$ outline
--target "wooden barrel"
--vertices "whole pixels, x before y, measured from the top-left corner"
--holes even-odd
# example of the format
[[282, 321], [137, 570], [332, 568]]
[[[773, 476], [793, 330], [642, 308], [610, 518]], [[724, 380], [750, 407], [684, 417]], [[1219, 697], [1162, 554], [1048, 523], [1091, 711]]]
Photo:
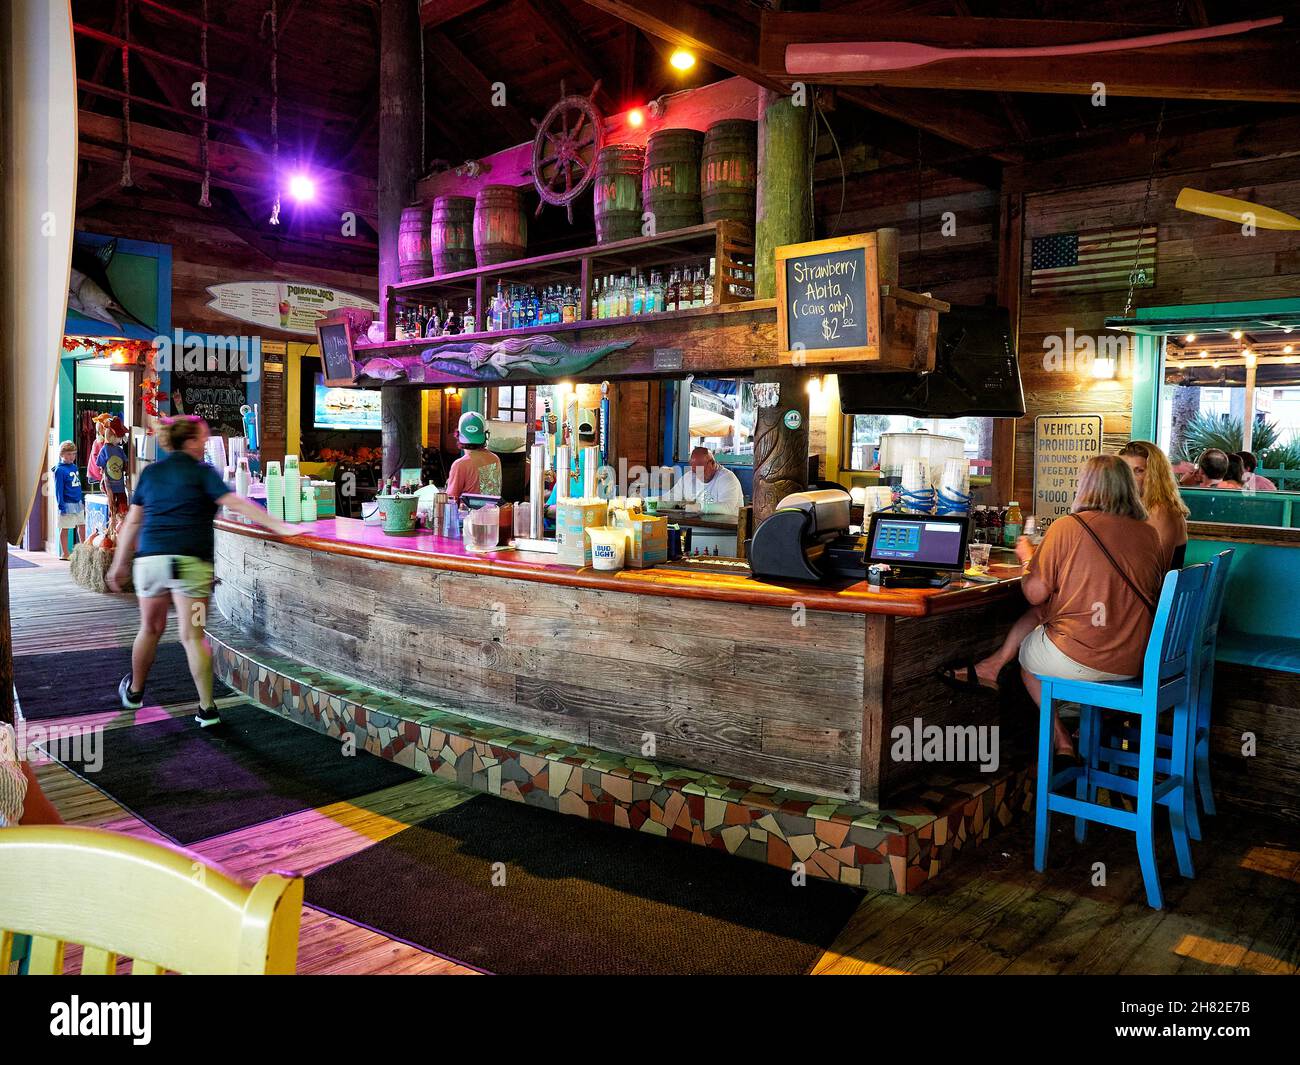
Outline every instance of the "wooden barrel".
[[642, 196], [644, 209], [653, 214], [656, 233], [663, 233], [698, 224], [702, 221], [700, 197], [700, 162], [703, 134], [698, 131], [683, 129], [665, 129], [652, 134], [647, 145], [646, 163], [642, 179]]
[[598, 243], [603, 244], [640, 236], [642, 221], [642, 173], [644, 169], [646, 153], [644, 147], [630, 144], [612, 144], [602, 148], [598, 155], [593, 185], [595, 222]]
[[701, 160], [701, 196], [703, 220], [708, 222], [735, 218], [752, 227], [755, 221], [757, 157], [757, 123], [751, 120], [736, 119], [718, 121], [709, 126], [704, 137]]
[[524, 257], [527, 243], [527, 221], [523, 209], [519, 188], [502, 185], [489, 185], [481, 189], [476, 197], [473, 224], [473, 238], [475, 255], [479, 266], [484, 266], [514, 261]]
[[474, 198], [465, 196], [439, 196], [434, 201], [429, 235], [432, 260], [432, 271], [435, 276], [471, 269], [476, 265], [473, 242]]
[[398, 238], [399, 280], [406, 281], [432, 276], [432, 265], [429, 242], [430, 208], [416, 205], [405, 208], [402, 212]]

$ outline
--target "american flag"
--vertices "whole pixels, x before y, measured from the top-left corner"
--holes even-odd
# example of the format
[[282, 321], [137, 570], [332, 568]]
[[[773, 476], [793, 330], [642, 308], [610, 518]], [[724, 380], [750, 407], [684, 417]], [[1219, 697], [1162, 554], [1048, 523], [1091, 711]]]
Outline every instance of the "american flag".
[[1136, 287], [1153, 287], [1155, 278], [1157, 229], [1153, 226], [1088, 231], [1035, 238], [1032, 242], [1030, 294], [1127, 289], [1136, 266]]

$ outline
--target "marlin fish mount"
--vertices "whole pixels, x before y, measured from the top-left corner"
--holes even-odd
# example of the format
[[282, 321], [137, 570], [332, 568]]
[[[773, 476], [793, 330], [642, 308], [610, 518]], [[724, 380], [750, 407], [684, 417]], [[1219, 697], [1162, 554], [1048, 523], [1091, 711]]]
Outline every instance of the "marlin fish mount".
[[524, 337], [507, 337], [490, 343], [480, 342], [431, 346], [416, 354], [392, 357], [376, 356], [363, 362], [356, 380], [420, 383], [439, 383], [447, 377], [495, 382], [524, 375], [539, 378], [562, 377], [582, 372], [610, 354], [631, 347], [631, 339], [605, 342], [587, 346], [571, 344], [550, 335], [536, 334]]

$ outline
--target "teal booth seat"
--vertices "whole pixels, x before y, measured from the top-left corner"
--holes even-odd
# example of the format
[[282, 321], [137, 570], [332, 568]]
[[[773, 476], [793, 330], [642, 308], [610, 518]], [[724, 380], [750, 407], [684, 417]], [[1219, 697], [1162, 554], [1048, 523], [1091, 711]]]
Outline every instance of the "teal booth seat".
[[1193, 539], [1187, 544], [1186, 565], [1205, 562], [1222, 550], [1231, 548], [1235, 551], [1229, 575], [1217, 648], [1217, 660], [1266, 669], [1300, 673], [1300, 545], [1280, 545]]

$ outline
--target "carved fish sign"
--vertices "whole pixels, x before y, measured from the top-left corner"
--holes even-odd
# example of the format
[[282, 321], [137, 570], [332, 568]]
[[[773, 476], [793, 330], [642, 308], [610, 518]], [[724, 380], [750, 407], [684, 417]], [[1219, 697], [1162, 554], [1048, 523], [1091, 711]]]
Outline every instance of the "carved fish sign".
[[521, 375], [542, 378], [562, 377], [582, 372], [609, 354], [632, 346], [633, 340], [612, 341], [586, 347], [570, 344], [551, 335], [539, 334], [525, 337], [512, 337], [489, 343], [451, 344], [427, 348], [417, 354], [373, 357], [364, 363], [358, 376], [372, 381], [426, 383], [467, 379], [494, 382]]

